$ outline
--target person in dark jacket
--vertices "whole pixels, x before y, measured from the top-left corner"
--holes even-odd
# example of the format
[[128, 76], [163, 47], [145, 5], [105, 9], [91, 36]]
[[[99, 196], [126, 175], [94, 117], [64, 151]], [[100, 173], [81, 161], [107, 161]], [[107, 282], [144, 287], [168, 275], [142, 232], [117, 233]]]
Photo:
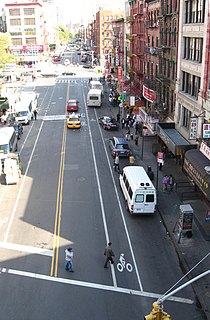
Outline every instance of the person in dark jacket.
[[113, 251], [111, 247], [112, 243], [110, 242], [109, 242], [105, 249], [104, 254], [106, 256], [106, 260], [105, 263], [104, 268], [107, 268], [107, 265], [110, 260], [111, 264], [115, 263], [114, 262], [113, 257], [115, 256]]

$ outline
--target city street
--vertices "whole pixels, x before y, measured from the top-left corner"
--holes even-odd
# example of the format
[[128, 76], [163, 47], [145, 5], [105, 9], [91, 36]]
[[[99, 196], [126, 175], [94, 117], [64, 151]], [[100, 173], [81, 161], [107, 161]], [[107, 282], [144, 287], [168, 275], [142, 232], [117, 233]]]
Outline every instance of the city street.
[[[24, 133], [19, 143], [19, 150], [23, 167], [23, 175], [18, 185], [0, 185], [1, 226], [0, 245], [0, 269], [1, 318], [5, 320], [42, 319], [93, 319], [110, 320], [143, 319], [152, 309], [152, 303], [165, 293], [183, 276], [175, 250], [157, 213], [151, 216], [130, 216], [125, 207], [125, 202], [119, 186], [119, 176], [113, 169], [113, 161], [109, 148], [109, 138], [121, 135], [121, 131], [114, 132], [105, 131], [99, 126], [98, 117], [105, 115], [112, 115], [107, 91], [104, 96], [102, 107], [98, 109], [87, 107], [86, 100], [88, 89], [88, 79], [97, 77], [96, 71], [74, 66], [53, 65], [59, 70], [60, 75], [56, 78], [38, 78], [34, 84], [26, 86], [25, 90], [34, 89], [39, 95], [37, 120], [24, 127]], [[196, 298], [190, 285], [165, 302], [164, 309], [175, 320], [203, 319], [199, 309], [196, 305]], [[79, 112], [81, 116], [81, 129], [68, 129], [66, 125], [66, 103], [67, 99], [77, 99], [79, 103]], [[105, 259], [104, 248], [111, 240], [116, 262], [107, 269], [104, 268]], [[74, 253], [74, 273], [66, 272], [64, 250], [72, 246]], [[130, 263], [132, 268], [128, 270], [125, 265], [121, 273], [117, 267], [122, 252], [126, 263]], [[64, 69], [75, 70], [76, 76], [61, 76]], [[121, 168], [129, 164], [128, 159], [120, 159]], [[76, 62], [80, 59], [75, 52], [72, 60]]]

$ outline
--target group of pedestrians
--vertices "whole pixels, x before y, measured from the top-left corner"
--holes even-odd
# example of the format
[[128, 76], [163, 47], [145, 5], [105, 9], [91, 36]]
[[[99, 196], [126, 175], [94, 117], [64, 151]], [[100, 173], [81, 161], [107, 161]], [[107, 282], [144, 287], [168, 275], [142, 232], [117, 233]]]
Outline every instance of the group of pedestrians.
[[[74, 272], [73, 267], [73, 248], [68, 248], [66, 249], [65, 250], [65, 270], [70, 272]], [[114, 257], [115, 255], [113, 251], [111, 245], [113, 244], [110, 242], [108, 242], [107, 246], [106, 246], [104, 251], [104, 255], [106, 258], [104, 266], [104, 268], [108, 268], [107, 267], [109, 260], [111, 264], [114, 264]]]
[[173, 190], [175, 184], [174, 179], [172, 175], [172, 174], [168, 175], [164, 175], [163, 179], [162, 180], [162, 184], [163, 192], [166, 192], [171, 193]]

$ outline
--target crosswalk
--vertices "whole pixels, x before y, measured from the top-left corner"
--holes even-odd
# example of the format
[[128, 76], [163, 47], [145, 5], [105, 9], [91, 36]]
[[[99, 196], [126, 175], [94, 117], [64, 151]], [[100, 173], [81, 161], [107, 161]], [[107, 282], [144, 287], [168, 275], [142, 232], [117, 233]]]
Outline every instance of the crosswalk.
[[[61, 78], [63, 79], [57, 79], [56, 78], [55, 83], [67, 83], [78, 84], [78, 80], [76, 79], [67, 79]], [[80, 80], [79, 83], [85, 83], [85, 84], [89, 81], [87, 80]]]

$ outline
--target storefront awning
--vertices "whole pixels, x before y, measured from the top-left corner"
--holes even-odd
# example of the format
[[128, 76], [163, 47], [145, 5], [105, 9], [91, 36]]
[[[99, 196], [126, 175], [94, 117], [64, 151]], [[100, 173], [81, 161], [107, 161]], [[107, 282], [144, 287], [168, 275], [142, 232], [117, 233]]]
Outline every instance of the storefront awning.
[[183, 168], [193, 180], [199, 188], [204, 194], [209, 200], [210, 198], [210, 174], [207, 173], [207, 168], [205, 167], [210, 167], [210, 161], [203, 153], [198, 150], [190, 150], [185, 153], [184, 165]]
[[9, 108], [9, 103], [7, 98], [0, 98], [0, 110], [8, 110]]
[[198, 146], [197, 145], [193, 145], [188, 142], [175, 128], [175, 123], [161, 123], [157, 124], [157, 134], [165, 144], [168, 148], [175, 156], [184, 155], [185, 151], [189, 150], [190, 149], [194, 149]]

